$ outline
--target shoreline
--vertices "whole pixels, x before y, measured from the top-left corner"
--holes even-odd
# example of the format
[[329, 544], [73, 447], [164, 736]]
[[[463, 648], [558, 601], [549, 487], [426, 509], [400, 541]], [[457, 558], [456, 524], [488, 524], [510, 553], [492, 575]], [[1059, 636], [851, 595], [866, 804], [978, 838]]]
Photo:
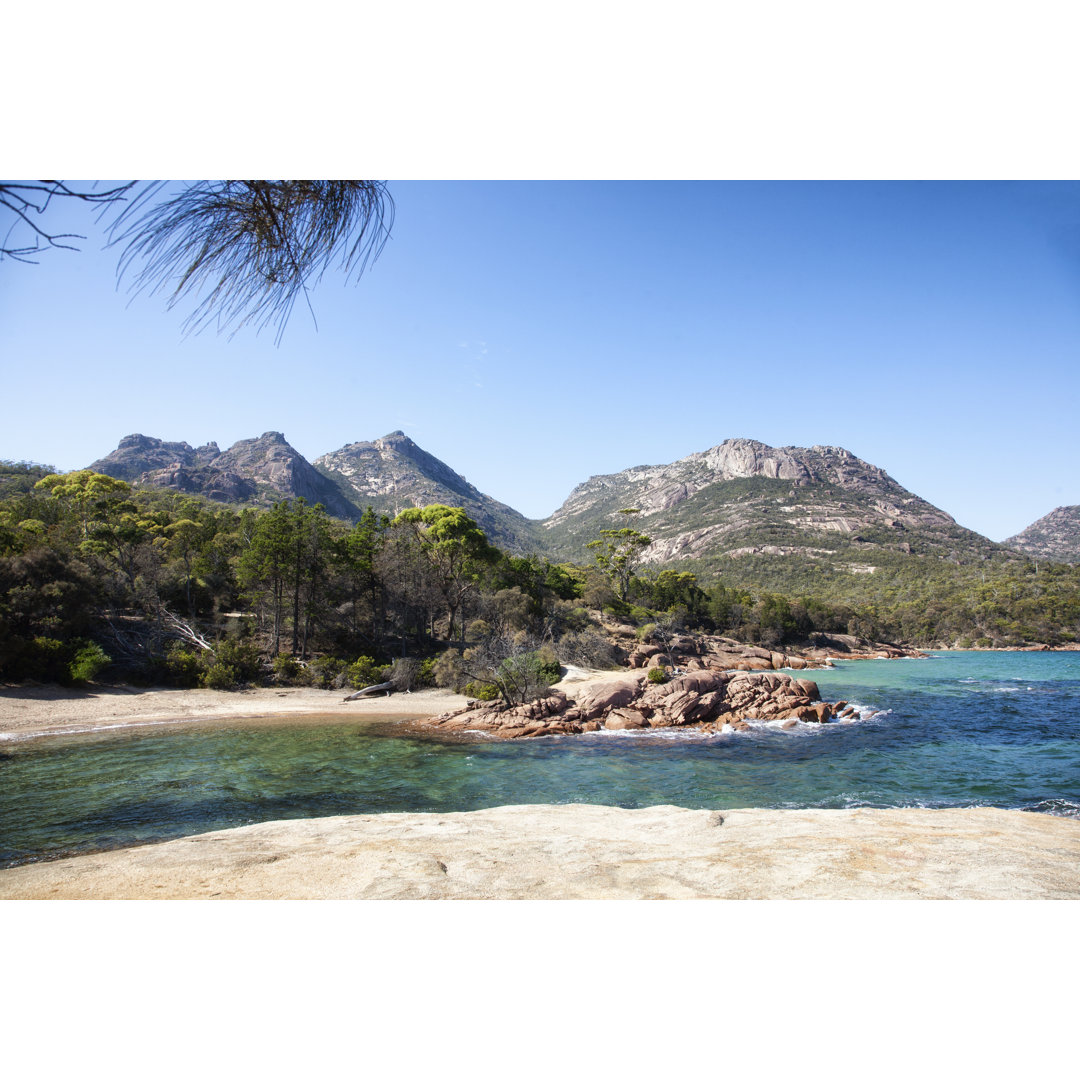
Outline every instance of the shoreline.
[[876, 899], [1080, 899], [1080, 820], [1001, 809], [695, 810], [663, 805], [631, 810], [606, 805], [510, 805], [458, 813], [392, 813], [272, 821], [146, 845], [0, 869], [0, 899], [294, 899], [579, 899]]
[[[261, 687], [235, 691], [94, 686], [78, 690], [50, 684], [0, 685], [0, 745], [13, 741], [152, 726], [178, 726], [226, 720], [247, 720], [268, 723], [284, 720], [299, 722], [304, 718], [346, 722], [357, 719], [384, 719], [388, 716], [421, 719], [465, 707], [472, 699], [448, 690], [429, 688], [344, 702], [345, 690]], [[573, 696], [602, 683], [627, 676], [626, 670], [602, 671], [571, 668], [556, 686]]]
[[0, 686], [0, 743], [47, 737], [156, 726], [179, 726], [226, 720], [249, 720], [270, 723], [279, 720], [297, 721], [306, 716], [345, 721], [392, 716], [423, 717], [462, 706], [470, 699], [444, 690], [427, 690], [343, 702], [344, 691], [306, 688], [256, 688], [238, 691], [195, 689], [145, 689], [120, 686], [97, 686], [81, 691], [50, 685]]

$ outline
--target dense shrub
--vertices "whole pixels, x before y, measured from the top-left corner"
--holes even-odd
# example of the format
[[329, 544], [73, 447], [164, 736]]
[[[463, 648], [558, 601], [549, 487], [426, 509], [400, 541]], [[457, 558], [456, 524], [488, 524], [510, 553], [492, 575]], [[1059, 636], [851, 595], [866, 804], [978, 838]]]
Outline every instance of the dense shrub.
[[562, 668], [555, 650], [550, 643], [544, 643], [536, 652], [536, 656], [539, 676], [547, 681], [548, 685], [559, 681], [562, 675]]
[[649, 668], [647, 677], [649, 682], [655, 684], [663, 683], [667, 681], [667, 673], [665, 668], [661, 666]]
[[367, 686], [374, 685], [387, 681], [388, 665], [379, 665], [373, 658], [366, 656], [360, 656], [348, 669], [348, 675], [349, 683], [356, 689], [362, 689]]
[[296, 683], [299, 677], [303, 673], [303, 669], [297, 660], [288, 654], [280, 654], [273, 659], [273, 669], [276, 680], [287, 685]]
[[464, 670], [462, 655], [459, 650], [451, 648], [446, 650], [437, 657], [432, 663], [431, 672], [435, 686], [452, 689], [457, 692], [463, 692], [467, 682], [467, 676]]
[[468, 696], [483, 701], [491, 701], [499, 699], [500, 695], [498, 687], [494, 684], [475, 681], [466, 684], [462, 691]]
[[229, 664], [218, 662], [212, 665], [203, 673], [200, 681], [202, 686], [209, 689], [224, 690], [234, 689], [239, 681], [239, 676], [236, 668]]
[[[246, 683], [258, 680], [262, 672], [259, 648], [253, 640], [224, 638], [216, 645], [214, 650], [215, 666], [221, 664], [234, 670], [236, 681]], [[211, 658], [211, 653], [203, 653], [204, 663]]]
[[180, 687], [187, 688], [194, 687], [200, 684], [202, 669], [199, 656], [193, 650], [176, 642], [162, 659], [160, 677], [163, 682]]
[[430, 657], [421, 662], [418, 679], [418, 684], [422, 686], [431, 686], [435, 685], [434, 670], [436, 662], [436, 658]]
[[86, 642], [81, 644], [68, 664], [68, 674], [70, 682], [74, 685], [80, 686], [92, 680], [111, 663], [111, 658], [95, 642]]
[[307, 684], [319, 689], [329, 689], [346, 669], [346, 665], [344, 661], [332, 656], [321, 656], [309, 662], [305, 671]]
[[619, 650], [607, 639], [594, 630], [566, 633], [558, 642], [557, 653], [560, 660], [565, 664], [572, 664], [583, 667], [610, 669], [620, 665]]

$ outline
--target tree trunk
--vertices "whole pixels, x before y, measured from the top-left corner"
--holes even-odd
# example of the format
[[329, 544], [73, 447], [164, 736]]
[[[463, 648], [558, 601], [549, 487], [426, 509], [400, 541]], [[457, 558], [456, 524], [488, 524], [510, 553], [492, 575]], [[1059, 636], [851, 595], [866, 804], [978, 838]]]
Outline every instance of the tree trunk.
[[382, 691], [386, 691], [388, 695], [394, 688], [394, 683], [391, 681], [372, 685], [361, 689], [350, 695], [343, 700], [347, 702]]

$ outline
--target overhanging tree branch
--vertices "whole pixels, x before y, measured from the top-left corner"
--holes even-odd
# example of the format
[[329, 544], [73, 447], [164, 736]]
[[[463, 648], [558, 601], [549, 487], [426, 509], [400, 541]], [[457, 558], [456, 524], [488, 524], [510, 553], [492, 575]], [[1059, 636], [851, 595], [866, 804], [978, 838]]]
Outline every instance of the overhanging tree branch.
[[[90, 205], [104, 207], [124, 201], [127, 193], [135, 186], [135, 181], [101, 192], [76, 190], [59, 180], [40, 180], [35, 182], [14, 182], [0, 183], [0, 206], [13, 214], [14, 218], [0, 245], [0, 259], [10, 258], [23, 263], [36, 264], [38, 260], [28, 257], [53, 248], [77, 251], [75, 245], [61, 242], [67, 240], [86, 239], [85, 235], [73, 233], [51, 233], [39, 226], [30, 215], [44, 215], [54, 199], [73, 199]], [[30, 230], [34, 243], [12, 243], [12, 236], [16, 234], [21, 224]]]
[[278, 342], [295, 303], [335, 262], [348, 278], [358, 279], [383, 250], [393, 223], [394, 203], [382, 181], [225, 180], [195, 182], [159, 202], [166, 182], [150, 183], [123, 211], [111, 226], [109, 245], [123, 245], [118, 272], [120, 279], [129, 278], [132, 294], [172, 287], [169, 308], [188, 297], [202, 297], [184, 323], [185, 332], [198, 332], [211, 323], [234, 333], [243, 325], [276, 323]]

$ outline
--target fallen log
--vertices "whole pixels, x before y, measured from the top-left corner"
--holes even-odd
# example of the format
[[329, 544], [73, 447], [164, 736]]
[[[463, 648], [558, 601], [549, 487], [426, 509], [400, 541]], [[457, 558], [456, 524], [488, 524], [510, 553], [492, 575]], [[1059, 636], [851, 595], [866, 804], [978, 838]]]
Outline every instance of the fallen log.
[[365, 687], [342, 700], [347, 702], [385, 690], [388, 697], [395, 687], [395, 684], [391, 681], [381, 683]]

